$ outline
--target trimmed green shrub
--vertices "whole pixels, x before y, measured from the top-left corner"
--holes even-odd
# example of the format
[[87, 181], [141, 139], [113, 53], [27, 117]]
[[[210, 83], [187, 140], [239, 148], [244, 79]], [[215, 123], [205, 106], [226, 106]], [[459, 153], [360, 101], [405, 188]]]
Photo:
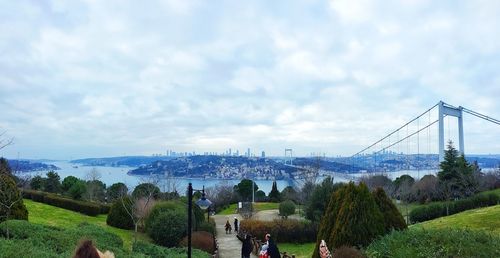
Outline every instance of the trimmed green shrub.
[[182, 202], [176, 201], [163, 201], [165, 202], [160, 202], [156, 204], [155, 205], [151, 210], [148, 216], [145, 220], [145, 227], [146, 231], [150, 231], [152, 228], [152, 224], [158, 215], [164, 212], [177, 211], [187, 213], [187, 208]]
[[375, 241], [367, 247], [366, 254], [370, 257], [378, 258], [393, 257], [439, 258], [444, 257], [482, 257], [486, 258], [493, 257], [500, 257], [500, 237], [480, 231], [474, 231], [459, 229], [435, 229], [431, 230], [415, 229], [401, 231], [394, 231], [387, 235]]
[[[480, 193], [468, 198], [459, 200], [452, 202], [448, 202], [432, 203], [428, 205], [418, 207], [412, 210], [409, 215], [411, 223], [415, 223], [430, 220], [441, 217], [458, 213], [467, 210], [496, 205], [500, 201], [500, 197], [494, 193], [482, 194]], [[446, 212], [448, 207], [448, 213]]]
[[7, 219], [13, 219], [28, 220], [28, 212], [25, 206], [20, 192], [16, 185], [15, 181], [10, 175], [1, 173], [0, 176], [0, 222], [1, 222]]
[[240, 221], [240, 227], [241, 231], [248, 232], [259, 239], [263, 239], [266, 233], [270, 233], [277, 242], [300, 243], [309, 243], [316, 240], [317, 230], [318, 226], [308, 221], [301, 221], [293, 219], [284, 220], [280, 219], [272, 221], [264, 221], [248, 219]]
[[377, 188], [372, 194], [379, 209], [382, 213], [384, 221], [385, 230], [387, 233], [393, 230], [402, 230], [407, 228], [407, 226], [404, 219], [399, 211], [392, 201], [386, 194], [382, 188]]
[[44, 203], [58, 207], [78, 212], [91, 216], [96, 216], [100, 214], [101, 208], [99, 204], [87, 202], [79, 201], [71, 199], [61, 197], [56, 195], [50, 194], [46, 194], [44, 198]]
[[[365, 184], [361, 183], [357, 186], [352, 182], [338, 190], [332, 195], [320, 225], [315, 250], [319, 250], [319, 244], [323, 238], [326, 242], [328, 247], [333, 249], [344, 245], [351, 246], [366, 246], [374, 239], [378, 236], [383, 235], [385, 231], [384, 226], [384, 220], [380, 211], [372, 195]], [[319, 258], [319, 252], [314, 252], [312, 257]]]
[[279, 215], [284, 217], [286, 218], [290, 215], [296, 214], [295, 213], [295, 205], [292, 200], [287, 200], [285, 201], [280, 203], [279, 208]]
[[198, 227], [197, 231], [205, 231], [214, 234], [216, 233], [216, 227], [215, 223], [212, 218], [210, 221], [211, 222], [202, 222]]
[[107, 225], [108, 225], [119, 228], [126, 229], [133, 229], [134, 227], [134, 223], [131, 217], [127, 212], [123, 205], [124, 202], [126, 204], [131, 202], [129, 197], [124, 197], [123, 203], [121, 199], [116, 200], [113, 204], [109, 213], [106, 220]]
[[101, 210], [100, 208], [100, 214], [109, 214], [111, 209], [112, 204], [108, 204], [102, 203], [100, 205]]
[[181, 212], [177, 210], [172, 210], [170, 211], [162, 212], [155, 216], [151, 222], [150, 226], [147, 231], [148, 234], [155, 243], [167, 247], [172, 247], [177, 246], [182, 238], [186, 235], [187, 231], [187, 215], [185, 212]]
[[[139, 253], [147, 255], [147, 256], [152, 258], [173, 257], [185, 257], [187, 252], [186, 248], [166, 248], [149, 243], [140, 241], [138, 241], [133, 245], [133, 249], [134, 253]], [[192, 258], [210, 258], [209, 254], [200, 250], [192, 249]]]

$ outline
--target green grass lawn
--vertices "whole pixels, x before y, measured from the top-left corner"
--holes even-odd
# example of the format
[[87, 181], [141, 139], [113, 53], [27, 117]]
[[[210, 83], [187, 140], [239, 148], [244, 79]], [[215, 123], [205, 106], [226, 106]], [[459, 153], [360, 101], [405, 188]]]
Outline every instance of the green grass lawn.
[[[257, 211], [270, 210], [279, 209], [279, 203], [263, 202], [256, 202], [254, 205], [254, 209]], [[226, 215], [235, 214], [236, 212], [237, 204], [231, 204], [229, 207], [223, 210], [216, 214], [222, 215]]]
[[416, 224], [411, 226], [410, 228], [439, 229], [444, 228], [459, 228], [475, 230], [481, 230], [495, 234], [500, 236], [500, 205], [494, 206], [465, 211], [460, 213]]
[[[133, 231], [116, 228], [106, 225], [106, 215], [100, 215], [96, 217], [88, 216], [83, 214], [49, 205], [33, 201], [28, 199], [23, 199], [24, 203], [29, 211], [29, 220], [31, 223], [54, 226], [64, 228], [73, 228], [77, 225], [82, 222], [98, 225], [107, 231], [115, 234], [122, 238], [125, 248], [129, 250], [131, 249], [131, 245], [133, 241]], [[138, 232], [138, 240], [141, 240], [150, 242], [149, 238], [144, 234]]]
[[314, 248], [316, 243], [295, 244], [291, 243], [278, 243], [278, 247], [281, 253], [282, 252], [287, 252], [288, 255], [295, 255], [295, 257], [300, 258], [308, 258], [312, 256]]

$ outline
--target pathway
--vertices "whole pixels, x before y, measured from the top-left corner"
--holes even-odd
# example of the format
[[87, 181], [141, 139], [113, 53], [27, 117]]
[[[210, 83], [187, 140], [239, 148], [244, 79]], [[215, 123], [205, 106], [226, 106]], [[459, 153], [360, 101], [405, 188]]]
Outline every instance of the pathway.
[[[234, 230], [234, 217], [237, 217], [240, 222], [242, 220], [241, 216], [236, 214], [232, 214], [230, 215], [214, 215], [213, 217], [216, 223], [217, 239], [219, 247], [219, 252], [220, 258], [236, 258], [241, 257], [241, 249], [242, 243], [236, 238], [236, 234], [234, 232], [230, 234], [226, 234], [224, 226], [228, 218]], [[256, 256], [252, 254], [251, 257], [256, 258]]]

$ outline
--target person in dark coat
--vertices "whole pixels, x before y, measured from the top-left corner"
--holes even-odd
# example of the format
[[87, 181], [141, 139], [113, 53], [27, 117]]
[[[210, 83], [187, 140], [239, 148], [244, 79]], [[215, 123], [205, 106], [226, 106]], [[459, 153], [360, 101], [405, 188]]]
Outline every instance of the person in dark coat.
[[268, 244], [268, 248], [267, 252], [270, 258], [281, 258], [281, 256], [278, 248], [271, 236], [268, 234], [266, 234], [266, 239]]
[[237, 232], [238, 232], [238, 220], [235, 216], [234, 218], [234, 231]]
[[246, 234], [245, 238], [241, 237], [238, 233], [236, 236], [242, 243], [241, 256], [243, 258], [250, 258], [250, 255], [253, 250], [253, 247], [251, 241], [251, 236], [250, 234]]

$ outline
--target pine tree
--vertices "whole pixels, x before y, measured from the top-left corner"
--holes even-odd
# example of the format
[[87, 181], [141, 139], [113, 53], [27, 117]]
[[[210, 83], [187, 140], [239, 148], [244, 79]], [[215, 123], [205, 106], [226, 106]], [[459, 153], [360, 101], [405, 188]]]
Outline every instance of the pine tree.
[[[367, 186], [362, 182], [358, 187], [352, 182], [338, 190], [331, 196], [329, 204], [321, 221], [315, 250], [319, 250], [319, 245], [322, 239], [326, 241], [328, 247], [332, 249], [342, 246], [366, 246], [375, 238], [385, 232], [384, 227], [384, 218]], [[319, 254], [315, 252], [313, 257], [318, 258]]]
[[383, 216], [384, 221], [385, 231], [387, 233], [394, 229], [395, 230], [402, 230], [407, 228], [407, 226], [402, 215], [401, 214], [390, 198], [386, 194], [382, 188], [378, 188], [372, 193], [376, 203]]
[[270, 192], [268, 196], [271, 202], [280, 202], [281, 198], [281, 195], [277, 188], [277, 186], [276, 181], [274, 181], [272, 186], [272, 190]]

